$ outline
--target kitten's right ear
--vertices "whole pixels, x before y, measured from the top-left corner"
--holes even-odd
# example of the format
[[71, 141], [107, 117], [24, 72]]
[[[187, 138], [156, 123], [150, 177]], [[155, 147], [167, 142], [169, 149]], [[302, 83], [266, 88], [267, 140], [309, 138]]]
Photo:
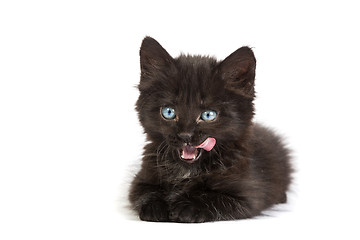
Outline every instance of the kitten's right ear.
[[161, 45], [154, 39], [150, 37], [145, 37], [142, 42], [142, 44], [140, 50], [140, 60], [141, 70], [142, 74], [148, 75], [155, 71], [163, 70], [165, 68], [171, 65], [173, 61], [173, 59]]

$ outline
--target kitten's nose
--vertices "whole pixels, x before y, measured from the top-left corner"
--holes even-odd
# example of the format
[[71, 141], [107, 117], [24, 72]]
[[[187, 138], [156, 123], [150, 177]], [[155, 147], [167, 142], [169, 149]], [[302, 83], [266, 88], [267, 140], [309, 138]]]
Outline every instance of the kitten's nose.
[[193, 134], [188, 132], [181, 132], [183, 133], [179, 133], [178, 136], [183, 140], [184, 140], [185, 143], [190, 143], [192, 138]]

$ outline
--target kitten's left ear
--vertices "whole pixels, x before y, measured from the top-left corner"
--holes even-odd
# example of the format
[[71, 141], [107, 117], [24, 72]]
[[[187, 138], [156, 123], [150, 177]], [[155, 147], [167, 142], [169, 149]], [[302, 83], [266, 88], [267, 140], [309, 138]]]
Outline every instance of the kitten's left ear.
[[225, 81], [225, 88], [245, 97], [253, 98], [255, 96], [254, 85], [256, 64], [256, 60], [253, 51], [248, 47], [241, 47], [230, 55], [224, 60], [220, 64], [220, 72], [222, 80]]

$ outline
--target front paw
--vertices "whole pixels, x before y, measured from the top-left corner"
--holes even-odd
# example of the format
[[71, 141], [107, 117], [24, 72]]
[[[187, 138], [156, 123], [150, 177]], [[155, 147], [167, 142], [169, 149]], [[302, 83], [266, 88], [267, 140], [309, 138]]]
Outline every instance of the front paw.
[[165, 201], [161, 200], [151, 200], [142, 206], [142, 207], [139, 214], [140, 219], [144, 221], [159, 222], [164, 222], [169, 221], [168, 206]]
[[216, 219], [215, 217], [216, 215], [209, 207], [207, 204], [200, 199], [195, 199], [183, 198], [176, 201], [171, 204], [169, 216], [170, 221], [186, 223], [200, 223], [204, 222], [215, 221]]

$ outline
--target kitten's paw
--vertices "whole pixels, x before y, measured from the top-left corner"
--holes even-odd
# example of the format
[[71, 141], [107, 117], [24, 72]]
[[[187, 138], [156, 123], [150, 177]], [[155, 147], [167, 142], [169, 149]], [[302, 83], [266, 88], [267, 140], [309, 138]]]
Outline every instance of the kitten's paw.
[[159, 222], [164, 222], [169, 221], [168, 205], [167, 205], [165, 201], [159, 200], [153, 200], [146, 203], [148, 204], [143, 205], [140, 211], [139, 215], [140, 219], [144, 221]]
[[169, 218], [170, 220], [175, 222], [190, 223], [200, 223], [204, 222], [213, 221], [215, 220], [215, 216], [205, 204], [192, 200], [186, 200], [182, 199], [172, 204], [169, 214]]

